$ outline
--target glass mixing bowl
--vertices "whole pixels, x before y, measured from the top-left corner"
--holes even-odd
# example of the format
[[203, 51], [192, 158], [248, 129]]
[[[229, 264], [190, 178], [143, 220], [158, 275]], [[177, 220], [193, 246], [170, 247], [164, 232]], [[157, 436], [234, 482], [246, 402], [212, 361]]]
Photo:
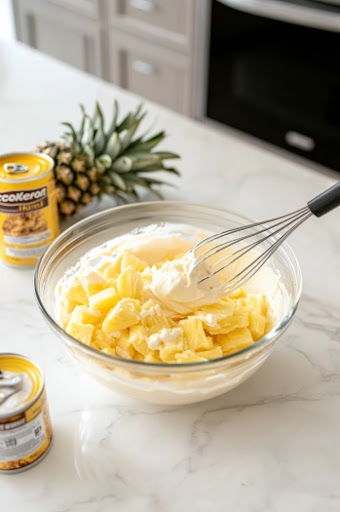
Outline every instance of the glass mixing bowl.
[[115, 237], [126, 233], [138, 227], [167, 222], [190, 225], [208, 232], [216, 232], [247, 224], [252, 221], [238, 214], [190, 202], [164, 201], [158, 202], [140, 203], [110, 209], [91, 216], [79, 222], [62, 233], [51, 245], [41, 258], [36, 268], [34, 281], [37, 300], [45, 318], [52, 329], [63, 343], [67, 350], [82, 369], [110, 388], [139, 400], [162, 404], [182, 404], [198, 402], [223, 394], [245, 381], [261, 366], [271, 353], [275, 342], [288, 326], [296, 310], [301, 292], [301, 274], [299, 265], [291, 249], [284, 243], [271, 258], [270, 264], [279, 278], [280, 290], [278, 299], [279, 305], [274, 327], [261, 339], [252, 345], [236, 353], [214, 360], [183, 364], [150, 363], [119, 358], [99, 351], [78, 341], [64, 331], [57, 323], [55, 307], [55, 289], [58, 281], [87, 251]]

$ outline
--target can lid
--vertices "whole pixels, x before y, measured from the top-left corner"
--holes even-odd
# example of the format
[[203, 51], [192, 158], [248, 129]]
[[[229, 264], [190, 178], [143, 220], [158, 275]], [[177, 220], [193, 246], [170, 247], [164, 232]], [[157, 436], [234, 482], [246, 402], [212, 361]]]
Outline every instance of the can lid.
[[39, 177], [39, 176], [48, 172], [53, 168], [53, 160], [47, 155], [39, 153], [13, 153], [11, 154], [7, 154], [0, 156], [0, 181], [11, 182], [32, 180]]
[[0, 418], [16, 413], [26, 406], [38, 395], [42, 388], [43, 384], [42, 374], [36, 365], [26, 358], [16, 354], [0, 354], [0, 368], [1, 372], [0, 387]]

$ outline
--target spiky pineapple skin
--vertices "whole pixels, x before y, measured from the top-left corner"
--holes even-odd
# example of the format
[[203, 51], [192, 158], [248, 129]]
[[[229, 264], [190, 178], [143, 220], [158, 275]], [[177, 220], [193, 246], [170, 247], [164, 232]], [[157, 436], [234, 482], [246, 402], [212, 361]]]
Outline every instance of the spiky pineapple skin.
[[61, 142], [46, 142], [36, 147], [36, 151], [49, 155], [55, 162], [54, 169], [54, 173], [56, 185], [56, 191], [59, 213], [61, 217], [66, 217], [80, 211], [92, 201], [92, 199], [100, 194], [100, 188], [97, 182], [99, 174], [97, 170], [89, 160], [86, 155], [74, 155], [72, 148]]

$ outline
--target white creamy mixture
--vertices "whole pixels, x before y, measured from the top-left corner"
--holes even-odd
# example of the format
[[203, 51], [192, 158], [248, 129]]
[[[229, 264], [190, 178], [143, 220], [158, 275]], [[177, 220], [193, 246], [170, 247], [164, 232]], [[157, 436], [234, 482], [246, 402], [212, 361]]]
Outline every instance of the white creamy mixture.
[[[145, 261], [151, 266], [151, 281], [146, 291], [147, 294], [161, 305], [163, 309], [183, 315], [189, 314], [200, 307], [217, 301], [224, 296], [223, 287], [223, 281], [226, 277], [213, 277], [199, 284], [199, 278], [206, 274], [207, 270], [202, 265], [192, 270], [196, 261], [195, 256], [187, 251], [199, 241], [210, 235], [210, 233], [203, 233], [188, 225], [166, 223], [157, 225], [151, 225], [131, 231], [125, 235], [117, 237], [93, 249], [84, 255], [78, 264], [66, 274], [57, 290], [57, 305], [62, 299], [62, 295], [69, 279], [75, 276], [91, 276], [91, 280], [101, 279], [95, 268], [107, 261], [113, 262], [120, 254], [126, 250]], [[279, 284], [279, 279], [270, 266], [265, 266], [245, 286], [249, 291], [266, 295], [276, 317], [280, 317], [278, 308], [282, 307], [282, 291]], [[159, 333], [150, 336], [148, 342], [149, 348], [154, 349], [158, 348], [161, 343], [171, 343], [179, 336], [178, 329], [162, 329]], [[210, 314], [204, 319], [212, 326], [216, 325], [217, 319], [216, 315]], [[161, 267], [157, 264], [163, 263]]]
[[192, 271], [196, 261], [195, 255], [191, 253], [187, 253], [184, 257], [173, 261], [167, 262], [159, 269], [154, 269], [152, 276], [152, 281], [149, 287], [152, 296], [166, 309], [182, 314], [187, 314], [203, 305], [211, 304], [219, 300], [224, 295], [221, 283], [218, 279], [213, 277], [201, 283], [198, 281], [206, 275], [205, 269], [199, 266]]

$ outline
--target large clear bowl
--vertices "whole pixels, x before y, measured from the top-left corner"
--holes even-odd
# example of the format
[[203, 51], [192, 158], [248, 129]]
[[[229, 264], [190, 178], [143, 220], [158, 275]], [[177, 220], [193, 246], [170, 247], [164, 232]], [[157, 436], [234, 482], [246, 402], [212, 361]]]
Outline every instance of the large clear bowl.
[[64, 331], [57, 323], [55, 307], [55, 289], [58, 281], [87, 251], [115, 237], [126, 233], [138, 227], [165, 222], [187, 224], [208, 232], [215, 232], [248, 224], [250, 220], [236, 213], [189, 202], [165, 201], [134, 204], [110, 209], [91, 216], [69, 228], [56, 239], [44, 254], [37, 265], [35, 275], [35, 290], [37, 299], [44, 316], [51, 328], [80, 367], [96, 379], [110, 388], [139, 400], [162, 404], [184, 404], [202, 401], [222, 394], [236, 387], [250, 377], [267, 359], [274, 347], [274, 343], [288, 326], [296, 310], [301, 292], [301, 272], [297, 261], [291, 249], [284, 243], [271, 258], [271, 265], [279, 277], [281, 288], [284, 294], [273, 329], [261, 339], [249, 347], [234, 354], [210, 361], [182, 364], [150, 363], [124, 359], [105, 354], [78, 341]]

